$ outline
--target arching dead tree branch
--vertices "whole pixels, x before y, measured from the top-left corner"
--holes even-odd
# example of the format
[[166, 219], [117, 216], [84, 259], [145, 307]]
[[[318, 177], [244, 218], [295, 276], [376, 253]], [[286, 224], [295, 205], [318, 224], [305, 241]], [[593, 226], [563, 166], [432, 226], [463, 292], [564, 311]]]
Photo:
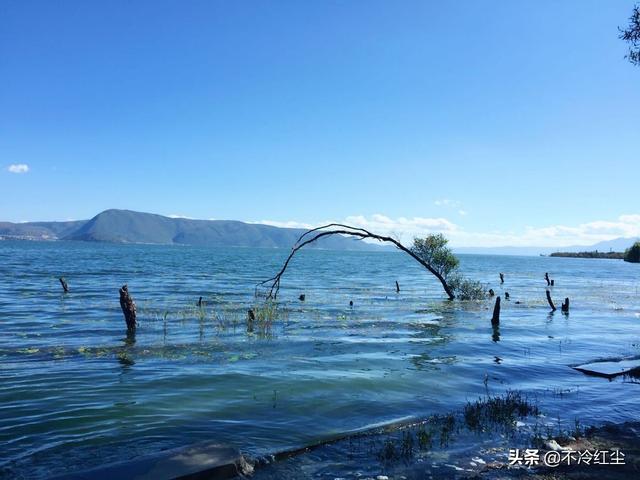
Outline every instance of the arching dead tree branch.
[[333, 235], [342, 235], [354, 237], [362, 239], [371, 239], [392, 244], [398, 249], [410, 256], [424, 267], [440, 281], [446, 293], [451, 300], [455, 299], [454, 291], [448, 283], [444, 275], [433, 266], [423, 260], [411, 250], [392, 237], [375, 234], [365, 229], [337, 223], [333, 223], [309, 230], [300, 236], [279, 272], [274, 277], [259, 283], [256, 287], [256, 294], [258, 287], [267, 285], [268, 290], [267, 299], [273, 299], [277, 298], [280, 286], [281, 279], [294, 255], [303, 247], [320, 239], [326, 237]]

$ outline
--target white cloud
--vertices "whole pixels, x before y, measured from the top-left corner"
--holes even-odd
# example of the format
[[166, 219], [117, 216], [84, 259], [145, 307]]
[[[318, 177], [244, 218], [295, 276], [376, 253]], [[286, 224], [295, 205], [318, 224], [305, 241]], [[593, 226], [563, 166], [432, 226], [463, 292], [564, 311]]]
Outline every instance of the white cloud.
[[330, 223], [342, 223], [366, 229], [379, 234], [392, 236], [408, 243], [416, 236], [423, 236], [430, 233], [442, 233], [450, 239], [452, 246], [459, 247], [527, 246], [546, 247], [558, 247], [578, 245], [586, 246], [620, 237], [640, 237], [640, 214], [621, 215], [614, 221], [594, 221], [573, 226], [557, 225], [538, 227], [530, 226], [521, 231], [499, 231], [479, 232], [469, 231], [445, 218], [405, 217], [392, 218], [381, 214], [375, 214], [370, 216], [350, 216], [336, 222], [330, 221], [313, 224], [294, 221], [265, 221], [257, 222], [281, 227], [298, 228], [311, 228]]
[[461, 202], [453, 200], [446, 198], [442, 199], [438, 199], [434, 201], [434, 205], [439, 206], [449, 207], [453, 208], [457, 208], [461, 207]]
[[381, 214], [376, 214], [369, 216], [357, 215], [338, 220], [329, 220], [315, 224], [295, 221], [283, 221], [263, 220], [259, 222], [249, 222], [252, 223], [258, 223], [287, 228], [300, 228], [309, 229], [328, 224], [335, 223], [346, 224], [355, 227], [363, 228], [377, 234], [389, 236], [405, 241], [411, 241], [415, 236], [426, 235], [430, 233], [442, 232], [449, 236], [451, 234], [459, 230], [458, 226], [445, 218], [405, 217], [392, 218]]
[[29, 166], [26, 164], [12, 164], [8, 166], [7, 171], [11, 173], [18, 174], [23, 174], [29, 172]]
[[283, 228], [296, 228], [311, 229], [321, 225], [324, 225], [333, 222], [320, 223], [322, 224], [314, 225], [308, 223], [293, 221], [281, 221], [261, 220], [263, 221], [251, 222], [246, 222], [248, 223], [263, 224]]
[[180, 214], [171, 214], [167, 215], [167, 217], [175, 219], [188, 219], [192, 220], [196, 218], [192, 217], [191, 217]]

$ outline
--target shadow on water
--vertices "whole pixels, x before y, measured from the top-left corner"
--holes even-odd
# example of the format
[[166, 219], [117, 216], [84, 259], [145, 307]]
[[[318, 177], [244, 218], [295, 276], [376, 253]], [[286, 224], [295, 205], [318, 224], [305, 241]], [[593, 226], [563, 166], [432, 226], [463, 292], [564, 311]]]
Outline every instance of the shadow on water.
[[127, 373], [132, 366], [135, 365], [135, 361], [131, 357], [132, 352], [135, 346], [136, 340], [136, 335], [135, 331], [127, 331], [127, 336], [123, 339], [124, 345], [117, 354], [118, 361], [122, 368], [122, 373]]
[[497, 343], [498, 342], [500, 341], [500, 330], [499, 325], [492, 325], [492, 341]]

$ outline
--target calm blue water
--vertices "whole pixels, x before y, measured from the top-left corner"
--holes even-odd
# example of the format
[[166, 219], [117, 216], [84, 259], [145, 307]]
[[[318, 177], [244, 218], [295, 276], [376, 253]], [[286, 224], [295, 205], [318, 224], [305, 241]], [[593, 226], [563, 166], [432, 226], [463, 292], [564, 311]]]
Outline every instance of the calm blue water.
[[[254, 285], [275, 273], [288, 251], [264, 249], [240, 249], [0, 241], [0, 477], [42, 478], [204, 440], [219, 440], [254, 455], [303, 445], [375, 424], [451, 411], [486, 393], [484, 379], [491, 394], [518, 388], [538, 397], [543, 411], [570, 423], [577, 417], [584, 423], [618, 422], [640, 418], [639, 384], [588, 377], [568, 367], [598, 358], [640, 355], [640, 267], [622, 261], [536, 257], [460, 256], [463, 272], [492, 286], [498, 295], [508, 290], [512, 301], [504, 303], [498, 338], [490, 326], [492, 303], [449, 303], [436, 280], [406, 256], [395, 252], [352, 252], [302, 251], [285, 275], [280, 296], [283, 312], [266, 335], [246, 332], [245, 313], [254, 303]], [[138, 306], [139, 327], [135, 338], [127, 338], [118, 300], [118, 288], [126, 282]], [[571, 314], [549, 313], [545, 298], [545, 271], [557, 281], [552, 294], [558, 306], [566, 295], [571, 298]], [[63, 296], [57, 277], [66, 276], [72, 293]], [[199, 296], [207, 302], [202, 314], [194, 307]], [[504, 288], [499, 285], [498, 272], [506, 273]], [[396, 295], [394, 281], [398, 280], [402, 290]], [[306, 302], [297, 301], [300, 293], [306, 293]]]

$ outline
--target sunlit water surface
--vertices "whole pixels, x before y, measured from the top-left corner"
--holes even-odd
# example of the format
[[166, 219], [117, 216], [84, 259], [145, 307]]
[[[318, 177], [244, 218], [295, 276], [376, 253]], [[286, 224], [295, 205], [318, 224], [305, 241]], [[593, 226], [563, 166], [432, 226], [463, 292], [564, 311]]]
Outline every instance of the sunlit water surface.
[[[398, 252], [359, 252], [301, 251], [283, 278], [280, 315], [267, 332], [246, 333], [246, 310], [255, 304], [254, 284], [275, 274], [288, 251], [267, 249], [232, 249], [53, 242], [49, 243], [0, 241], [0, 477], [45, 478], [204, 440], [218, 440], [253, 456], [296, 447], [377, 424], [453, 411], [482, 395], [520, 389], [537, 398], [543, 411], [569, 424], [577, 418], [586, 425], [639, 419], [640, 385], [624, 379], [610, 381], [583, 375], [569, 366], [601, 358], [640, 355], [640, 267], [615, 260], [460, 255], [462, 269], [469, 277], [485, 282], [501, 296], [508, 290], [512, 300], [504, 302], [499, 332], [490, 328], [492, 302], [464, 305], [447, 300], [438, 282], [411, 259]], [[126, 282], [138, 306], [139, 328], [134, 338], [127, 338], [117, 288]], [[550, 313], [545, 298], [545, 271], [556, 281], [552, 293], [558, 307], [564, 297], [571, 297], [571, 314]], [[63, 296], [58, 277], [67, 278], [71, 292]], [[200, 295], [206, 303], [202, 311], [194, 307]], [[498, 272], [505, 273], [506, 283], [500, 286]]]

